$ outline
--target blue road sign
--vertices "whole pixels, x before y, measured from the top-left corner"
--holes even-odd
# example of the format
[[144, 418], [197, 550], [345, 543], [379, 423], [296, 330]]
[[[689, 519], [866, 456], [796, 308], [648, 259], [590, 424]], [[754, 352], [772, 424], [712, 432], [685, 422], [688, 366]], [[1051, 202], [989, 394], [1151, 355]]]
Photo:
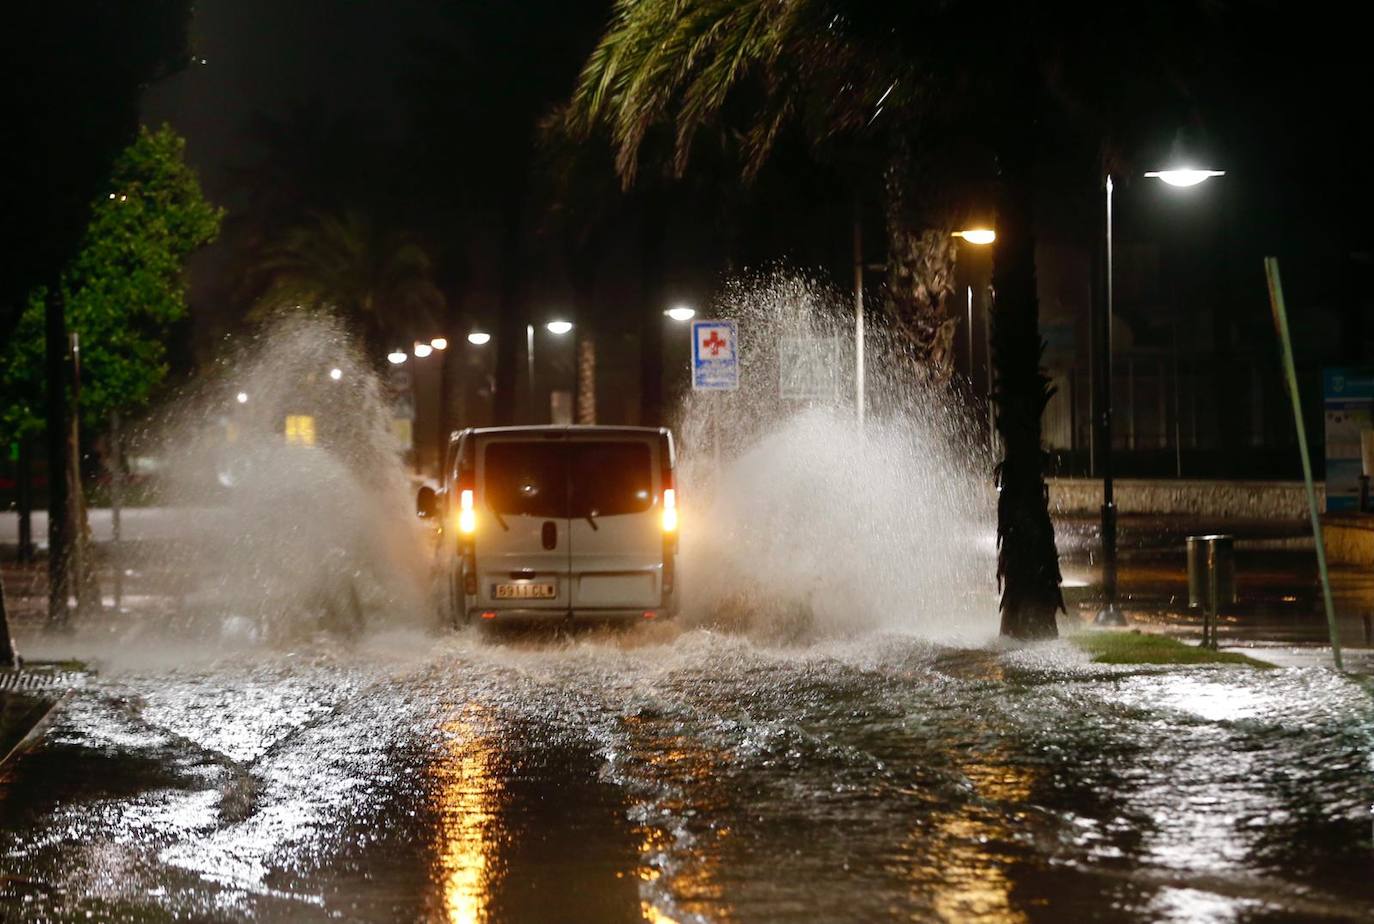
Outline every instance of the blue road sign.
[[736, 323], [732, 320], [700, 320], [692, 322], [692, 354], [693, 388], [701, 390], [737, 390], [739, 383], [739, 355]]
[[1346, 368], [1328, 368], [1323, 370], [1324, 423], [1326, 461], [1325, 472], [1326, 512], [1358, 510], [1360, 494], [1360, 477], [1364, 470], [1364, 443], [1369, 439], [1365, 434], [1374, 431], [1374, 369]]

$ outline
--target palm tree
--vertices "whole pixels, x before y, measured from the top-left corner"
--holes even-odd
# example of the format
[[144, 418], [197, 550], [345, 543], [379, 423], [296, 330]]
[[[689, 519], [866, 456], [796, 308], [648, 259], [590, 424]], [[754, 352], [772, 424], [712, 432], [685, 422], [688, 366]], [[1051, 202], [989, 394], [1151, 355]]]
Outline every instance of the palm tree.
[[426, 251], [408, 235], [381, 228], [358, 212], [313, 213], [306, 223], [288, 229], [262, 255], [255, 268], [266, 284], [254, 314], [259, 315], [297, 306], [310, 310], [332, 310], [358, 326], [374, 357], [397, 343], [432, 330], [445, 299], [433, 281], [433, 269]]
[[616, 152], [616, 167], [627, 187], [637, 179], [640, 153], [658, 123], [673, 122], [672, 137], [664, 142], [670, 167], [679, 176], [685, 171], [697, 134], [731, 109], [734, 96], [748, 97], [744, 118], [734, 134], [746, 181], [755, 178], [791, 122], [800, 125], [814, 148], [823, 151], [845, 136], [863, 136], [864, 144], [845, 146], [841, 155], [855, 184], [885, 194], [890, 278], [885, 308], [932, 380], [943, 381], [952, 371], [951, 343], [955, 323], [947, 311], [955, 253], [948, 236], [953, 220], [950, 197], [923, 188], [921, 197], [910, 194], [922, 161], [905, 142], [901, 103], [916, 80], [912, 65], [887, 53], [877, 58], [834, 28], [832, 4], [812, 2], [698, 0], [687, 4], [639, 0], [621, 0], [604, 37], [589, 60], [566, 116], [569, 129], [585, 138], [606, 126]]
[[1177, 0], [1144, 8], [994, 0], [893, 4], [870, 0], [618, 0], [606, 31], [584, 68], [570, 108], [569, 126], [586, 134], [608, 126], [622, 180], [633, 183], [642, 149], [656, 125], [671, 126], [671, 164], [679, 174], [687, 167], [696, 134], [706, 124], [726, 122], [736, 127], [745, 178], [757, 172], [785, 128], [796, 127], [818, 151], [846, 150], [886, 163], [890, 272], [896, 297], [909, 303], [898, 319], [937, 380], [950, 329], [944, 305], [951, 254], [946, 235], [952, 215], [931, 192], [949, 181], [950, 150], [971, 149], [992, 165], [1001, 246], [994, 259], [997, 302], [994, 336], [997, 424], [1005, 454], [999, 470], [999, 559], [1004, 633], [1021, 637], [1053, 636], [1062, 599], [1053, 530], [1047, 508], [1039, 418], [1050, 394], [1042, 371], [1034, 261], [1033, 177], [1042, 137], [1042, 115], [1067, 113], [1095, 143], [1112, 135], [1110, 113], [1128, 110], [1125, 97], [1145, 87], [1158, 100], [1175, 84], [1151, 79], [1173, 70], [1172, 51], [1194, 47], [1178, 39], [1178, 17], [1206, 4]]

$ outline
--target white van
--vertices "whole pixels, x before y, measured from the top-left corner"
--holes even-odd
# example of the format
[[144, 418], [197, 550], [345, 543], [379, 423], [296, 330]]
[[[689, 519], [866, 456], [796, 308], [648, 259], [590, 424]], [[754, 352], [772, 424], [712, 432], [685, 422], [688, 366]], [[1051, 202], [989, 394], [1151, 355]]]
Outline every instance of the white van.
[[418, 515], [436, 523], [439, 534], [438, 568], [447, 590], [445, 605], [455, 626], [523, 621], [641, 621], [672, 617], [677, 611], [678, 514], [673, 440], [669, 430], [637, 427], [538, 426], [462, 430], [451, 437], [440, 492], [423, 486], [417, 498]]

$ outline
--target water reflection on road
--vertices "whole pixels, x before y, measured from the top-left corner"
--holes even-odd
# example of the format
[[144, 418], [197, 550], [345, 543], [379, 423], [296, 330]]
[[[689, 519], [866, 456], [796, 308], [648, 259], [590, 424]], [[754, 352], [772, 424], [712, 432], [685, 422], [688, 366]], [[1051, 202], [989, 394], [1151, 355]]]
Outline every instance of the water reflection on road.
[[1172, 921], [1361, 920], [1374, 915], [1368, 806], [1374, 799], [1374, 710], [1360, 685], [1324, 670], [1132, 669], [1089, 665], [1064, 643], [1021, 650], [945, 647], [893, 635], [781, 647], [699, 630], [664, 635], [484, 644], [469, 638], [389, 637], [346, 647], [318, 640], [290, 652], [244, 652], [187, 663], [108, 663], [41, 747], [0, 776], [0, 918], [109, 919], [156, 917], [488, 921], [781, 921], [911, 919], [1028, 922], [1072, 920]]

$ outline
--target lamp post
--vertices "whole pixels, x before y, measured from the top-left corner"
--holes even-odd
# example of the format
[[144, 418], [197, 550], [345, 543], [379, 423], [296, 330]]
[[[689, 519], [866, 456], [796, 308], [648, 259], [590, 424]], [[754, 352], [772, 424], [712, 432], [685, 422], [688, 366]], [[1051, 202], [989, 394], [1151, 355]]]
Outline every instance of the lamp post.
[[[1104, 185], [1105, 227], [1104, 296], [1100, 304], [1095, 342], [1098, 404], [1097, 431], [1103, 486], [1101, 517], [1103, 583], [1103, 606], [1093, 620], [1100, 626], [1123, 626], [1127, 623], [1117, 601], [1117, 513], [1114, 501], [1114, 486], [1112, 460], [1112, 328], [1114, 309], [1113, 233], [1114, 229], [1113, 203], [1114, 185], [1112, 174], [1106, 173]], [[1193, 187], [1211, 178], [1224, 175], [1224, 171], [1182, 167], [1146, 172], [1145, 177], [1158, 179], [1171, 186], [1182, 188]]]
[[[950, 236], [970, 245], [981, 248], [991, 246], [996, 240], [996, 233], [994, 229], [980, 226], [952, 232]], [[967, 350], [969, 383], [972, 388], [974, 376], [974, 295], [973, 286], [969, 285], [966, 294], [967, 322]], [[992, 396], [993, 385], [992, 378], [992, 366], [989, 347], [989, 354], [987, 366], [988, 376], [987, 396], [988, 400], [988, 446], [995, 447], [996, 434]], [[984, 301], [985, 329], [988, 310], [986, 296], [987, 286], [983, 284]]]
[[[528, 323], [526, 332], [527, 336], [527, 369], [529, 408], [531, 415], [535, 415], [536, 399], [535, 366], [535, 327], [534, 323]], [[547, 322], [544, 326], [548, 332], [557, 336], [567, 335], [573, 328], [573, 323], [563, 319], [555, 319]]]

